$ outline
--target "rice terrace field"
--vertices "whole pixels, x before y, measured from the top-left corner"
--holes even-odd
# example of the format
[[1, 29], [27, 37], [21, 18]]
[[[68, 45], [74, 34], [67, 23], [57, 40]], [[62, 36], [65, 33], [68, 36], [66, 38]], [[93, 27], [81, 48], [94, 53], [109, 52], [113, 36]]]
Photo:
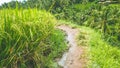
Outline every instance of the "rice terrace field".
[[0, 68], [120, 68], [120, 0], [0, 0]]

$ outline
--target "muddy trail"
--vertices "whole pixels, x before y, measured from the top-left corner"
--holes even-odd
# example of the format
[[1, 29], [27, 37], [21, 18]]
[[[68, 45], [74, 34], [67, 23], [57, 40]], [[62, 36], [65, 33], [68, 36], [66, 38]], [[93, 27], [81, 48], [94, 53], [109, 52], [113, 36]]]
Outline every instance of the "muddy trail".
[[85, 64], [86, 66], [86, 59], [82, 58], [82, 56], [84, 53], [84, 48], [82, 46], [78, 46], [77, 44], [76, 37], [78, 36], [79, 32], [79, 30], [78, 29], [74, 29], [66, 25], [61, 25], [57, 27], [59, 29], [65, 32], [67, 36], [66, 35], [66, 40], [69, 42], [68, 45], [69, 48], [68, 51], [65, 52], [62, 57], [58, 62], [58, 66], [59, 65], [63, 68], [86, 68]]

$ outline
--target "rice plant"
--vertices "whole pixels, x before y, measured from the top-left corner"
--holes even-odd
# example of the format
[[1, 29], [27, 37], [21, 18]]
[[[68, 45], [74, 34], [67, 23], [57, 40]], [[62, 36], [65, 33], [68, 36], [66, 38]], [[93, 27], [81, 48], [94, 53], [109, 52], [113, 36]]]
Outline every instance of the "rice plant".
[[[48, 13], [45, 11], [40, 11], [36, 9], [30, 9], [26, 10], [20, 9], [21, 10], [16, 9], [12, 10], [13, 9], [3, 9], [5, 10], [0, 10], [0, 68], [4, 68], [2, 67], [9, 68], [40, 68], [42, 61], [42, 56], [41, 58], [42, 51], [46, 49], [44, 43], [43, 43], [45, 39], [46, 39], [52, 34], [54, 30], [54, 26], [56, 21], [54, 17], [49, 13]], [[45, 48], [42, 48], [43, 47]]]

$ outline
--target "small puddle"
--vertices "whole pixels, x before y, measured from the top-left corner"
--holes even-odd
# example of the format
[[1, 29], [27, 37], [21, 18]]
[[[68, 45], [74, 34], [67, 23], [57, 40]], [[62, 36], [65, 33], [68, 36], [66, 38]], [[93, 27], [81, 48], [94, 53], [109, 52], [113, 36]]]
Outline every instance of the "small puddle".
[[64, 68], [83, 68], [83, 64], [80, 60], [80, 56], [83, 52], [83, 49], [78, 46], [77, 47], [76, 38], [77, 34], [79, 34], [79, 30], [77, 29], [73, 29], [66, 25], [61, 25], [56, 28], [58, 28], [64, 31], [65, 31], [65, 32], [67, 35], [66, 39], [69, 43], [68, 42], [68, 47], [70, 47], [68, 51], [63, 54], [62, 58], [58, 61], [58, 65], [59, 65]]

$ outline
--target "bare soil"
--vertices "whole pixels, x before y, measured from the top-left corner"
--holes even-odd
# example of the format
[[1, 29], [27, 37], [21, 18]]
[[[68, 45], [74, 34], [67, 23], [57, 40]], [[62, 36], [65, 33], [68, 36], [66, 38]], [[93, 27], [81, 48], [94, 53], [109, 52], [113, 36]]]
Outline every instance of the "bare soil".
[[85, 51], [85, 47], [83, 46], [78, 45], [77, 42], [76, 37], [77, 37], [79, 33], [79, 29], [74, 29], [66, 25], [59, 25], [57, 28], [62, 30], [67, 34], [66, 39], [69, 43], [68, 42], [69, 50], [68, 51], [64, 53], [61, 59], [59, 59], [58, 64], [59, 65], [64, 68], [86, 68], [86, 58], [84, 56]]

